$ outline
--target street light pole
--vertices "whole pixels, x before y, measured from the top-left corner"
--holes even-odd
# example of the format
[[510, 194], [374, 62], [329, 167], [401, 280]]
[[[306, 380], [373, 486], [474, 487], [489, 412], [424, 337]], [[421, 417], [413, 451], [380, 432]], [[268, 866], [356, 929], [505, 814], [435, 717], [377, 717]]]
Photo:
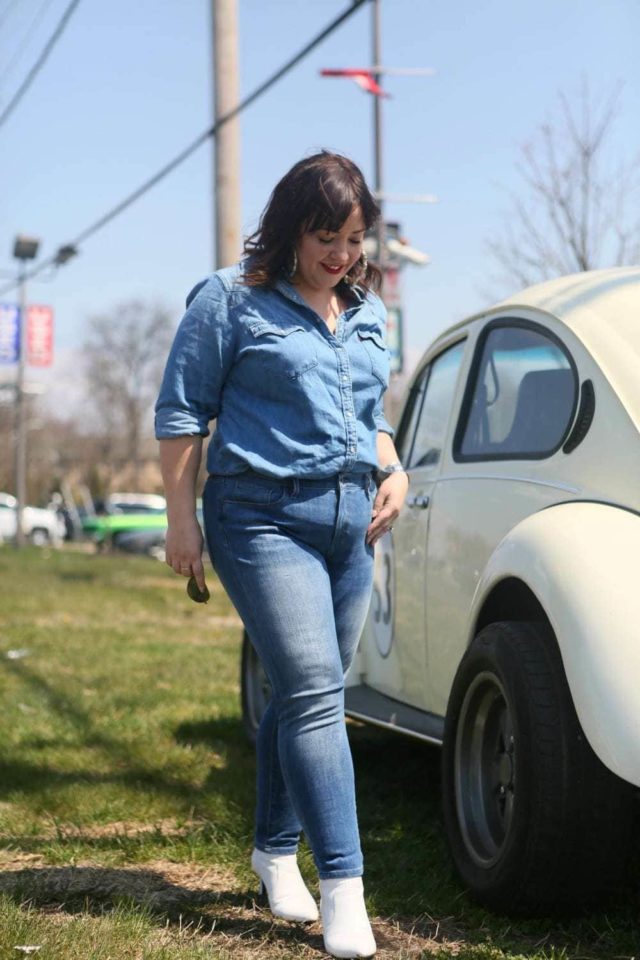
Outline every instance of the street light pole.
[[23, 525], [23, 511], [26, 501], [26, 419], [24, 382], [25, 378], [26, 356], [25, 346], [26, 326], [26, 262], [21, 260], [19, 279], [20, 300], [19, 311], [19, 347], [16, 388], [15, 429], [15, 487], [17, 503], [15, 547], [21, 547], [26, 544]]
[[15, 406], [15, 487], [17, 504], [16, 517], [16, 531], [15, 546], [19, 548], [26, 544], [23, 526], [23, 511], [26, 503], [27, 469], [27, 437], [25, 381], [26, 361], [27, 305], [26, 262], [36, 257], [40, 241], [19, 235], [15, 241], [13, 254], [20, 264], [19, 281], [20, 297], [18, 359]]
[[[374, 159], [374, 187], [377, 200], [380, 210], [380, 216], [377, 227], [377, 255], [378, 265], [384, 277], [385, 231], [383, 204], [383, 161], [382, 138], [382, 95], [377, 95], [372, 97], [373, 103]], [[382, 62], [381, 49], [381, 5], [380, 0], [373, 0], [372, 7], [372, 64], [373, 68], [379, 68]], [[380, 86], [380, 76], [377, 82]]]

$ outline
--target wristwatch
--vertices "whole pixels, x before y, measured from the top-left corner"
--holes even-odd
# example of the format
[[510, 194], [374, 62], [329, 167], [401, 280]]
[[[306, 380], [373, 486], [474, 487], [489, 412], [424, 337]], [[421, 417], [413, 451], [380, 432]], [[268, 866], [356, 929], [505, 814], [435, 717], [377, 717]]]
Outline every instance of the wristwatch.
[[374, 471], [374, 476], [375, 482], [379, 485], [392, 474], [398, 472], [405, 472], [405, 469], [400, 461], [396, 461], [379, 468]]

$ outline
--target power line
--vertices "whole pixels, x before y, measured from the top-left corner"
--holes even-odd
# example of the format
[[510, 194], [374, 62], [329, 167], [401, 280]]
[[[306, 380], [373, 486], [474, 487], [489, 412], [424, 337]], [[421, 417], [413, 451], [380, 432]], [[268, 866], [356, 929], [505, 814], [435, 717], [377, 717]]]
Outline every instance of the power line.
[[58, 24], [42, 52], [4, 111], [0, 116], [0, 127], [4, 124], [29, 88], [47, 59], [51, 51], [62, 34], [70, 18], [79, 4], [81, 0], [71, 0]]
[[2, 79], [6, 80], [7, 75], [10, 74], [16, 63], [17, 63], [28, 44], [37, 26], [51, 4], [52, 0], [43, 0], [31, 22], [26, 32], [7, 65], [2, 72]]
[[0, 26], [4, 23], [14, 7], [19, 0], [9, 0], [4, 10], [0, 14]]
[[[35, 265], [25, 276], [25, 280], [29, 280], [48, 268], [57, 264], [61, 249], [70, 249], [74, 251], [85, 241], [109, 223], [172, 172], [194, 153], [210, 137], [214, 137], [220, 127], [228, 122], [253, 103], [296, 65], [338, 27], [355, 13], [358, 8], [370, 0], [352, 0], [350, 7], [335, 19], [278, 70], [239, 103], [235, 108], [224, 115], [217, 122], [201, 134], [174, 158], [144, 183], [91, 225], [81, 232], [74, 240], [60, 248], [57, 253]], [[0, 289], [0, 297], [17, 286], [18, 282], [14, 281]]]

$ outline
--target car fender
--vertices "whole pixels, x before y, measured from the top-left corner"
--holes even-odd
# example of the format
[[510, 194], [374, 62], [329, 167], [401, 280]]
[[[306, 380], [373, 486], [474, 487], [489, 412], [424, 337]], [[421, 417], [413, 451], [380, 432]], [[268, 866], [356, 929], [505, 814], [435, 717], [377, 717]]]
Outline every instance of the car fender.
[[58, 542], [63, 539], [64, 531], [64, 525], [59, 519], [54, 511], [30, 506], [26, 505], [23, 510], [23, 529], [26, 535], [30, 535], [35, 529], [43, 529], [47, 531], [50, 537], [53, 542]]
[[484, 602], [498, 582], [514, 577], [525, 583], [541, 603], [555, 633], [579, 721], [592, 748], [603, 763], [618, 776], [640, 787], [640, 586], [637, 561], [640, 556], [640, 515], [611, 504], [575, 501], [549, 507], [527, 517], [509, 532], [493, 553], [478, 584], [471, 609], [472, 637], [475, 633]]

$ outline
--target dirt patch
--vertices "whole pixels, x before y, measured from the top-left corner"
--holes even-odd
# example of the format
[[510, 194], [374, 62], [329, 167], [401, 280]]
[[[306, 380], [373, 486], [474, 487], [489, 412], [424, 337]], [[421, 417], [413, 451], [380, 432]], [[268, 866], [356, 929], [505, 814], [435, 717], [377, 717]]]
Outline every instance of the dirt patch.
[[[85, 914], [104, 917], [106, 910], [125, 899], [150, 911], [158, 919], [158, 941], [165, 943], [188, 938], [196, 942], [206, 942], [218, 949], [220, 958], [227, 955], [235, 960], [275, 960], [292, 956], [305, 960], [325, 956], [320, 923], [301, 926], [273, 919], [267, 908], [257, 904], [252, 890], [242, 886], [231, 870], [217, 866], [206, 866], [159, 860], [128, 868], [107, 868], [88, 861], [72, 867], [47, 866], [38, 854], [12, 854], [8, 850], [2, 859], [0, 892], [23, 904], [28, 903], [59, 922]], [[448, 936], [442, 925], [428, 918], [410, 923], [399, 918], [389, 919], [373, 918], [372, 922], [378, 946], [378, 960], [411, 960], [445, 947], [454, 955], [461, 944]]]
[[[186, 836], [202, 828], [206, 822], [194, 820], [178, 821], [172, 818], [162, 818], [151, 823], [138, 821], [115, 821], [104, 824], [89, 824], [80, 826], [76, 824], [57, 824], [29, 839], [35, 842], [45, 842], [58, 838], [79, 840], [112, 837], [121, 837], [134, 838], [138, 836], [152, 834], [172, 838]], [[0, 864], [5, 865], [8, 857], [14, 859], [13, 851], [0, 849]], [[11, 835], [0, 834], [0, 839], [11, 841]], [[20, 862], [20, 857], [28, 855], [15, 854], [16, 862]]]

